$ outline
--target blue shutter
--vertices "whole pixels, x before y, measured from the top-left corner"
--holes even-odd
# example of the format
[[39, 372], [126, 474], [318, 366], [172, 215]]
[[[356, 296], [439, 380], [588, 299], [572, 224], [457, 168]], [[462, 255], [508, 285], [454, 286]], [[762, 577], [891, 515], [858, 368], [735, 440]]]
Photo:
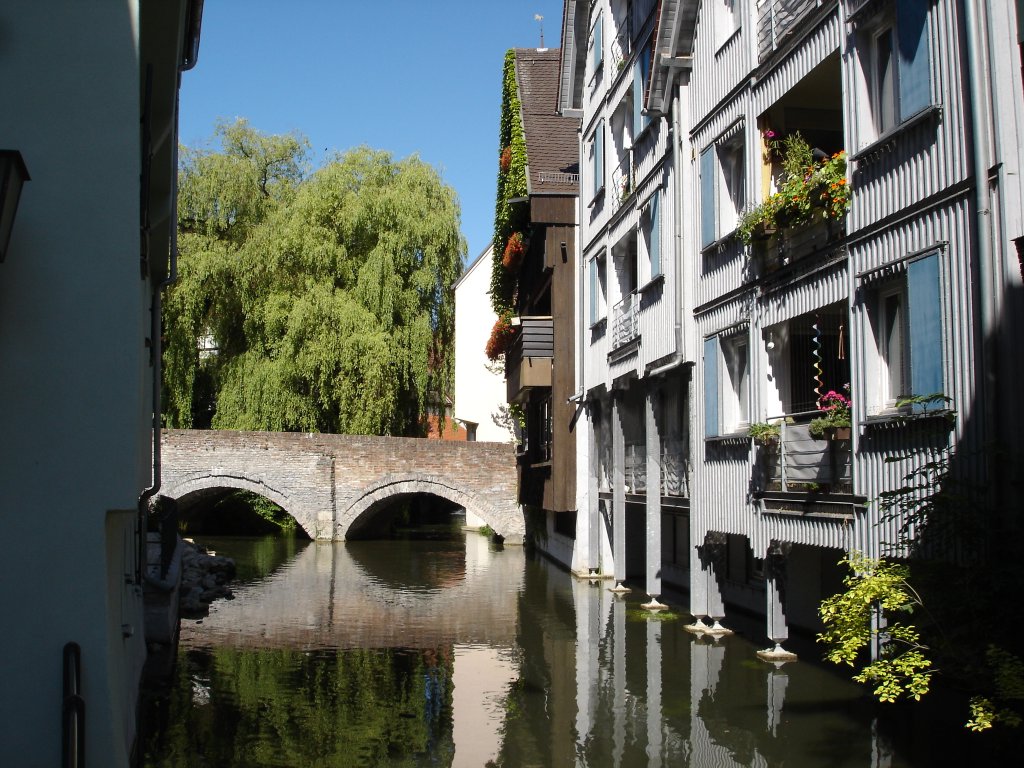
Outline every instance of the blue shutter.
[[661, 193], [660, 190], [654, 193], [651, 199], [650, 206], [650, 213], [651, 229], [649, 242], [650, 272], [650, 277], [653, 278], [661, 274], [661, 233], [660, 210], [660, 201]]
[[599, 277], [598, 270], [598, 262], [596, 258], [590, 260], [589, 264], [590, 268], [590, 303], [589, 320], [591, 326], [595, 325], [598, 320], [597, 311], [598, 313], [598, 281]]
[[602, 120], [597, 123], [594, 136], [594, 196], [604, 187], [603, 136], [604, 121]]
[[700, 219], [701, 243], [702, 247], [706, 247], [715, 241], [717, 236], [716, 227], [715, 170], [715, 148], [713, 144], [701, 154], [699, 171], [700, 175], [700, 204], [701, 210]]
[[904, 121], [931, 105], [928, 17], [928, 0], [901, 0], [897, 4], [897, 32], [899, 96], [899, 121]]
[[718, 380], [719, 354], [719, 341], [717, 335], [704, 340], [704, 358], [703, 363], [705, 436], [712, 437], [719, 435], [719, 384]]
[[[938, 252], [908, 263], [907, 273], [910, 362], [911, 370], [910, 376], [911, 394], [923, 396], [944, 392], [943, 372], [942, 325], [939, 261]], [[920, 410], [924, 406], [918, 406], [914, 410]]]
[[593, 72], [597, 71], [601, 64], [603, 59], [603, 15], [598, 20], [594, 27], [593, 36], [592, 58]]

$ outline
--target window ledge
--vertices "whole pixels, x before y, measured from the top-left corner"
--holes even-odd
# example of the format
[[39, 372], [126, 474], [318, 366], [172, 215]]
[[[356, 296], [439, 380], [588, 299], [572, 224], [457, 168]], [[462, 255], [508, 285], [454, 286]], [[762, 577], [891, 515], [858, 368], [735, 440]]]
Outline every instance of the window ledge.
[[705, 246], [701, 250], [701, 254], [706, 255], [719, 254], [725, 250], [732, 242], [738, 239], [738, 230], [734, 230]]
[[660, 273], [652, 278], [637, 290], [641, 294], [642, 294], [658, 285], [663, 284], [665, 281], [664, 273]]
[[548, 468], [552, 467], [552, 460], [547, 460], [547, 461], [531, 463], [529, 465], [529, 469], [539, 469]]
[[602, 318], [590, 324], [589, 328], [592, 332], [596, 332], [602, 330], [606, 326], [607, 320], [606, 318]]
[[742, 431], [734, 432], [728, 434], [715, 436], [705, 436], [704, 443], [723, 444], [732, 444], [736, 445], [743, 444], [749, 444], [751, 439], [745, 426]]
[[742, 25], [740, 24], [719, 44], [715, 47], [715, 57], [717, 58], [732, 41], [737, 37], [738, 37], [742, 30]]
[[882, 155], [892, 152], [895, 147], [898, 136], [911, 128], [932, 118], [938, 119], [942, 112], [942, 106], [938, 104], [932, 104], [885, 132], [876, 139], [849, 157], [850, 161], [859, 163], [873, 161]]
[[915, 412], [908, 408], [904, 409], [890, 409], [864, 418], [859, 424], [864, 428], [897, 428], [909, 423], [941, 419], [951, 424], [955, 419], [956, 411], [948, 408], [935, 409]]
[[596, 191], [591, 200], [588, 204], [587, 208], [592, 208], [603, 197], [605, 193], [605, 186], [603, 183], [602, 186]]

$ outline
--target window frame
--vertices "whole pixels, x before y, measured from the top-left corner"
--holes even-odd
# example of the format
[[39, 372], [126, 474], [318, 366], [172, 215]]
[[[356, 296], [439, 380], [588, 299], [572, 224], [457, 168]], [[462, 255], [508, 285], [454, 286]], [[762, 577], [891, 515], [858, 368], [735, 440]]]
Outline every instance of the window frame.
[[699, 184], [701, 249], [711, 247], [736, 231], [743, 210], [746, 204], [746, 148], [745, 131], [741, 123], [738, 130], [730, 129], [725, 137], [720, 137], [704, 149], [699, 156]]
[[592, 191], [591, 202], [595, 201], [605, 190], [605, 167], [604, 156], [605, 152], [604, 143], [605, 120], [602, 116], [597, 122], [587, 144], [592, 178]]
[[590, 258], [588, 266], [590, 274], [589, 307], [589, 328], [594, 329], [607, 321], [608, 312], [607, 289], [607, 251], [603, 249]]
[[662, 188], [656, 188], [648, 199], [638, 218], [638, 243], [643, 243], [642, 247], [638, 247], [639, 271], [639, 285], [640, 291], [646, 286], [664, 276], [664, 262], [662, 202], [663, 192]]
[[[745, 325], [738, 328], [726, 329], [704, 338], [703, 370], [704, 432], [705, 440], [745, 434], [750, 422], [751, 406], [751, 352], [750, 327]], [[730, 365], [730, 360], [742, 362], [742, 366]]]

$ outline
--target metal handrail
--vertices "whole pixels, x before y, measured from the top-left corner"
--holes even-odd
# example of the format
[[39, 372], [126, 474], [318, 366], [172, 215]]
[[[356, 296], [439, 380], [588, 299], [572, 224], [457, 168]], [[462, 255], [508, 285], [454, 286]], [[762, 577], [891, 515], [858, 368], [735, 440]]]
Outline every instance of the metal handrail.
[[76, 642], [68, 642], [63, 649], [63, 697], [61, 717], [62, 727], [62, 768], [85, 768], [85, 701], [81, 694], [81, 648]]
[[787, 438], [787, 430], [794, 426], [806, 426], [806, 422], [802, 424], [790, 424], [788, 420], [821, 416], [822, 410], [812, 410], [767, 417], [768, 422], [779, 420], [780, 434], [778, 443], [777, 466], [777, 475], [773, 463], [769, 464], [767, 480], [779, 483], [783, 493], [798, 489], [793, 484], [805, 485], [809, 482], [816, 482], [805, 480], [791, 480], [788, 470], [790, 462], [786, 460], [800, 456], [811, 457], [820, 454], [823, 458], [827, 456], [828, 464], [825, 479], [829, 484], [844, 483], [844, 470], [850, 469], [848, 481], [852, 483], [852, 452], [848, 445], [837, 445], [830, 443], [826, 450], [821, 449], [800, 451], [792, 449]]
[[637, 305], [634, 294], [630, 293], [613, 307], [613, 335], [612, 342], [613, 348], [617, 348], [633, 340], [639, 335]]

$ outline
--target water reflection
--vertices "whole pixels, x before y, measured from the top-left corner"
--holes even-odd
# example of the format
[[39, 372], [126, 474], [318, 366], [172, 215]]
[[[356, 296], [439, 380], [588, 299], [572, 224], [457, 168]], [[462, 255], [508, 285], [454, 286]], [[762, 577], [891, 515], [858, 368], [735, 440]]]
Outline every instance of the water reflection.
[[[154, 705], [146, 762], [149, 766], [547, 766], [731, 768], [735, 766], [836, 766], [892, 768], [916, 764], [897, 755], [872, 722], [873, 709], [854, 685], [806, 661], [779, 667], [756, 659], [755, 647], [739, 636], [697, 639], [684, 631], [685, 616], [651, 618], [632, 597], [616, 597], [602, 583], [590, 585], [518, 550], [494, 551], [484, 538], [470, 534], [465, 542], [372, 542], [296, 545], [293, 555], [264, 570], [267, 575], [238, 587], [235, 601], [215, 604], [204, 622], [185, 622], [171, 700]], [[216, 543], [221, 553], [232, 554], [230, 542]]]

